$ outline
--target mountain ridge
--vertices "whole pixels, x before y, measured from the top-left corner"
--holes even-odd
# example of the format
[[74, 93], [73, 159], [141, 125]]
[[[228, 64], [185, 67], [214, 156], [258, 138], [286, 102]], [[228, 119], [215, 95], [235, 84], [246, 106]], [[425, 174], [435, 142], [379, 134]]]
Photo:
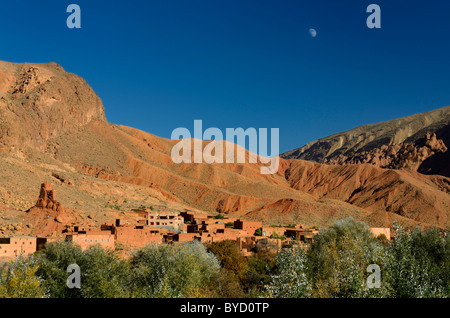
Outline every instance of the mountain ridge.
[[424, 137], [426, 133], [433, 133], [443, 128], [450, 123], [450, 105], [423, 113], [417, 114], [377, 123], [364, 125], [339, 133], [334, 134], [311, 142], [302, 147], [284, 153], [280, 156], [287, 159], [300, 159], [313, 161], [321, 163], [326, 159], [330, 160], [336, 158], [340, 155], [349, 157], [355, 154], [385, 145], [389, 146], [406, 142], [414, 142]]
[[[395, 220], [411, 225], [449, 227], [450, 196], [444, 191], [449, 178], [437, 176], [425, 176], [413, 171], [398, 171], [366, 165], [333, 166], [294, 159], [280, 159], [279, 173], [263, 176], [260, 172], [261, 163], [229, 164], [175, 164], [171, 159], [171, 150], [177, 141], [162, 138], [134, 128], [108, 123], [100, 99], [85, 81], [76, 76], [66, 74], [57, 64], [9, 64], [3, 61], [0, 65], [0, 109], [7, 130], [0, 130], [0, 139], [3, 144], [0, 155], [0, 225], [22, 220], [24, 211], [35, 205], [36, 193], [41, 183], [52, 182], [62, 205], [70, 210], [76, 210], [83, 220], [88, 219], [95, 223], [110, 222], [115, 218], [126, 216], [126, 211], [142, 206], [151, 206], [161, 210], [180, 211], [189, 210], [262, 220], [266, 223], [298, 223], [322, 226], [330, 225], [334, 220], [348, 216], [380, 224]], [[39, 70], [35, 75], [31, 67]], [[53, 97], [58, 100], [48, 102]]]

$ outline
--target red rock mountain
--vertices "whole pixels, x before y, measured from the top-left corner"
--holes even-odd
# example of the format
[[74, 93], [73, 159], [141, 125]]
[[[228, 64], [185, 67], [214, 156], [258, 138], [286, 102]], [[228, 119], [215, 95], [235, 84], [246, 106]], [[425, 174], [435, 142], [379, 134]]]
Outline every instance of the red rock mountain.
[[417, 171], [428, 174], [435, 174], [432, 172], [450, 177], [449, 170], [450, 161], [446, 161], [447, 165], [442, 171], [424, 170], [422, 164], [428, 159], [437, 158], [447, 152], [448, 148], [442, 139], [437, 139], [436, 133], [431, 134], [427, 133], [424, 137], [413, 143], [402, 143], [391, 145], [384, 145], [379, 148], [375, 148], [365, 151], [359, 152], [348, 157], [341, 154], [330, 159], [324, 159], [322, 163], [331, 164], [371, 164], [378, 167], [393, 169], [407, 169]]
[[[254, 219], [263, 220], [267, 223], [302, 223], [306, 225], [326, 226], [337, 219], [349, 216], [363, 220], [374, 226], [391, 226], [394, 219], [412, 226], [434, 225], [444, 228], [449, 226], [449, 179], [442, 176], [427, 176], [412, 170], [383, 169], [371, 164], [329, 165], [294, 159], [281, 159], [278, 173], [273, 175], [260, 175], [260, 164], [175, 164], [171, 158], [171, 150], [176, 141], [166, 139], [132, 128], [108, 123], [100, 100], [85, 81], [75, 75], [67, 73], [57, 64], [15, 64], [0, 61], [0, 217], [0, 223], [19, 222], [23, 216], [20, 211], [34, 204], [37, 190], [42, 182], [52, 182], [64, 209], [74, 211], [84, 219], [89, 216], [95, 222], [111, 222], [119, 213], [123, 216], [131, 209], [144, 205], [166, 210], [181, 211], [188, 209], [215, 213], [219, 212]], [[47, 191], [47, 200], [41, 204], [48, 206], [52, 198]]]
[[[363, 160], [369, 160], [366, 156], [377, 149], [382, 152], [387, 150], [386, 146], [397, 148], [389, 150], [399, 151], [397, 145], [413, 145], [419, 142], [418, 147], [423, 147], [423, 140], [427, 134], [431, 134], [436, 133], [436, 139], [442, 139], [448, 149], [450, 146], [448, 136], [448, 127], [450, 124], [450, 106], [449, 106], [423, 113], [409, 116], [384, 122], [361, 126], [345, 132], [335, 134], [309, 143], [302, 147], [288, 152], [282, 155], [283, 158], [290, 159], [302, 159], [322, 163], [326, 162], [331, 163], [341, 163], [347, 161], [352, 162], [359, 157]], [[408, 149], [402, 149], [408, 152]]]
[[0, 61], [0, 149], [15, 149], [27, 147], [32, 147], [44, 150], [48, 140], [85, 125], [94, 120], [105, 122], [106, 120], [103, 107], [100, 99], [83, 79], [74, 74], [66, 73], [62, 67], [55, 63], [41, 64], [14, 64]]

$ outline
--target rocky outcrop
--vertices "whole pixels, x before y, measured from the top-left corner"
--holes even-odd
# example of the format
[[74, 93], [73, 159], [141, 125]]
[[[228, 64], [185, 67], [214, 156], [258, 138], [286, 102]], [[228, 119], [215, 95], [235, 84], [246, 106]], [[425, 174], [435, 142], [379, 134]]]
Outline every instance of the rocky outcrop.
[[[26, 207], [32, 206], [36, 195], [31, 191], [40, 185], [40, 181], [52, 178], [60, 196], [64, 197], [65, 209], [56, 200], [54, 191], [49, 184], [43, 184], [38, 202], [26, 213], [20, 214], [20, 222], [29, 225], [29, 235], [44, 236], [60, 233], [72, 224], [83, 225], [113, 217], [111, 210], [104, 211], [112, 199], [127, 198], [130, 203], [124, 204], [123, 200], [117, 202], [129, 207], [133, 203], [169, 206], [175, 210], [187, 209], [211, 212], [215, 211], [277, 223], [298, 223], [325, 226], [338, 219], [351, 215], [357, 219], [370, 216], [370, 220], [390, 220], [395, 217], [412, 220], [418, 224], [432, 224], [446, 228], [450, 223], [449, 214], [450, 198], [447, 191], [450, 179], [439, 176], [426, 176], [415, 171], [382, 169], [369, 165], [329, 165], [300, 160], [280, 160], [280, 169], [276, 175], [261, 175], [261, 164], [202, 164], [173, 163], [170, 152], [177, 141], [161, 138], [132, 128], [106, 123], [100, 100], [82, 79], [66, 72], [57, 64], [17, 64], [0, 62], [0, 144], [7, 153], [0, 153], [1, 200], [8, 202], [27, 195]], [[433, 133], [448, 116], [447, 108], [410, 119], [378, 124], [346, 134], [340, 134], [337, 138], [323, 141], [325, 157], [343, 155], [349, 157], [358, 152], [404, 143], [414, 143], [428, 131]], [[431, 133], [429, 144], [420, 145], [436, 153], [424, 160], [421, 167], [433, 157], [447, 153], [438, 152], [440, 135], [436, 133], [435, 142]], [[20, 148], [29, 150], [23, 157], [11, 155], [11, 150]], [[430, 154], [411, 150], [412, 155], [421, 160]], [[308, 148], [321, 154], [320, 143]], [[68, 180], [76, 180], [77, 187], [72, 186]], [[388, 153], [402, 153], [398, 148]], [[73, 206], [84, 210], [72, 211]]]
[[325, 159], [324, 163], [337, 165], [348, 164], [371, 164], [377, 167], [395, 169], [406, 169], [417, 170], [425, 160], [438, 153], [444, 153], [448, 150], [442, 139], [437, 139], [436, 134], [427, 133], [425, 137], [418, 140], [414, 143], [401, 143], [393, 145], [384, 145], [379, 148], [375, 148], [368, 151], [363, 151], [351, 156], [346, 156], [342, 154], [336, 157], [329, 159]]
[[336, 159], [340, 156], [348, 158], [362, 152], [368, 152], [373, 149], [405, 143], [414, 143], [423, 137], [427, 132], [434, 133], [446, 126], [450, 123], [450, 106], [449, 106], [423, 113], [409, 116], [379, 123], [361, 126], [345, 132], [335, 134], [312, 142], [302, 147], [285, 153], [281, 155], [285, 159], [300, 159], [312, 161], [320, 163]]
[[35, 207], [43, 209], [47, 209], [62, 213], [64, 212], [64, 208], [61, 204], [60, 202], [56, 201], [55, 194], [54, 190], [52, 188], [50, 183], [42, 183], [38, 200], [35, 206]]
[[46, 237], [51, 236], [53, 237], [60, 236], [64, 229], [66, 229], [67, 225], [74, 224], [85, 224], [86, 219], [73, 210], [64, 208], [62, 204], [56, 200], [55, 192], [50, 183], [42, 183], [40, 190], [39, 197], [35, 205], [27, 211], [23, 217], [24, 222], [29, 225], [30, 231], [29, 235]]
[[[432, 175], [440, 175], [445, 176], [450, 178], [450, 150], [443, 152], [438, 152], [423, 161], [419, 167], [417, 171], [423, 174]], [[441, 129], [436, 132], [437, 138], [443, 141], [448, 149], [450, 146], [450, 124]]]
[[59, 65], [55, 63], [41, 64], [33, 64], [27, 63], [23, 64], [9, 63], [0, 61], [0, 152], [22, 151], [28, 147], [42, 151], [46, 151], [48, 140], [85, 125], [95, 120], [106, 122], [103, 105], [101, 101], [84, 79], [74, 74], [68, 73]]

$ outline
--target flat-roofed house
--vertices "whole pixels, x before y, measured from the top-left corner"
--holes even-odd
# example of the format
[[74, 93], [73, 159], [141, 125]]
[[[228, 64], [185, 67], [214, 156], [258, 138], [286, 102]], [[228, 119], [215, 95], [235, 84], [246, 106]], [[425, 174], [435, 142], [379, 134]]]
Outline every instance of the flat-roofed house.
[[115, 243], [114, 234], [108, 231], [94, 230], [89, 231], [82, 231], [74, 233], [68, 234], [66, 236], [66, 240], [78, 245], [84, 250], [88, 249], [89, 247], [98, 244], [104, 248], [115, 249]]
[[373, 234], [375, 237], [379, 237], [379, 236], [383, 235], [389, 240], [391, 239], [391, 235], [390, 228], [369, 228], [369, 229]]
[[274, 234], [278, 235], [279, 236], [284, 236], [285, 234], [286, 228], [282, 227], [263, 226], [262, 229], [262, 236], [266, 236], [269, 237]]
[[20, 255], [30, 255], [39, 250], [45, 248], [45, 243], [48, 241], [44, 238], [41, 238], [25, 236], [13, 236], [15, 237], [0, 238], [0, 258], [12, 258], [16, 257]]
[[254, 235], [256, 230], [260, 228], [262, 228], [262, 222], [260, 221], [246, 221], [238, 219], [234, 223], [234, 229], [238, 229], [246, 231], [249, 236], [250, 236]]

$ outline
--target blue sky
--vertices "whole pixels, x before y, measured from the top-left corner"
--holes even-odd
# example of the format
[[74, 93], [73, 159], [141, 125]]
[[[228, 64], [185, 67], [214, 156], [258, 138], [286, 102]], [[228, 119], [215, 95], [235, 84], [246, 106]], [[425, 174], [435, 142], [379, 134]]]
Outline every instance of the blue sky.
[[[280, 129], [280, 151], [284, 152], [301, 146], [315, 139], [366, 124], [387, 120], [450, 105], [450, 0], [419, 1], [343, 0], [184, 0], [136, 1], [32, 0], [26, 1], [2, 1], [0, 5], [0, 59], [13, 62], [57, 62], [67, 70], [84, 77], [102, 99], [110, 122], [134, 127], [169, 139], [173, 128], [184, 127], [193, 130], [194, 119], [203, 119], [203, 128], [251, 127]], [[80, 4], [82, 29], [68, 29], [66, 7], [72, 3]], [[381, 6], [381, 29], [368, 29], [366, 8], [371, 2]], [[317, 37], [313, 38], [308, 31], [311, 27], [317, 30]]]

